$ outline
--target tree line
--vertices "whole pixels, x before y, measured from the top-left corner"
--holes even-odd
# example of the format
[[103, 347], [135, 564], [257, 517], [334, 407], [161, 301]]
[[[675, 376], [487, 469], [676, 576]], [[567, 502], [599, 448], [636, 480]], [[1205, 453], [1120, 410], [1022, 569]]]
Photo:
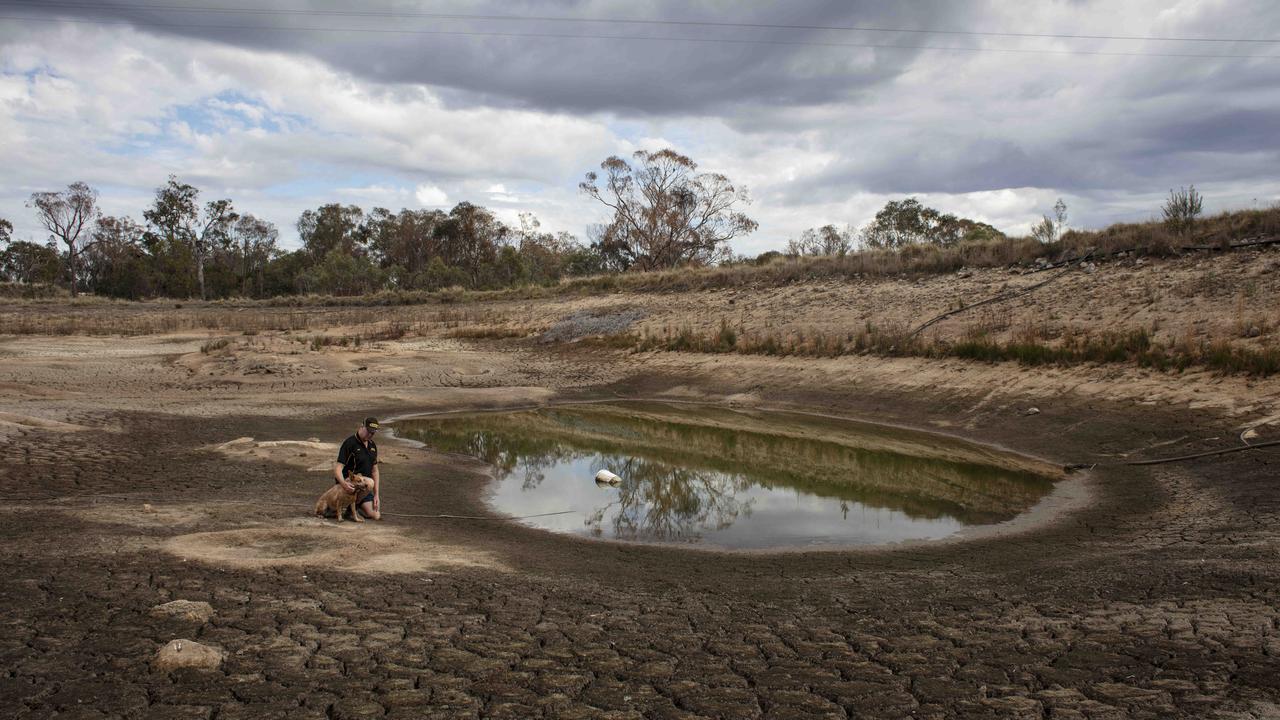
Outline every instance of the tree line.
[[171, 175], [138, 220], [125, 216], [108, 216], [100, 211], [97, 190], [80, 181], [63, 190], [34, 193], [28, 203], [49, 235], [47, 243], [11, 240], [12, 224], [0, 218], [0, 278], [12, 282], [60, 284], [78, 292], [133, 299], [153, 297], [268, 297], [304, 293], [358, 295], [386, 289], [431, 290], [457, 286], [470, 289], [496, 289], [528, 284], [553, 284], [568, 276], [710, 264], [727, 257], [729, 240], [754, 230], [757, 224], [736, 209], [750, 198], [721, 174], [698, 172], [696, 162], [671, 150], [635, 153], [631, 162], [612, 156], [602, 163], [603, 177], [589, 172], [579, 189], [612, 209], [611, 221], [591, 229], [591, 241], [584, 243], [571, 234], [544, 232], [534, 215], [522, 214], [516, 227], [502, 222], [487, 208], [463, 201], [448, 211], [372, 208], [332, 203], [304, 211], [295, 224], [302, 247], [289, 252], [279, 246], [279, 231], [272, 223], [237, 208], [231, 199], [203, 199], [200, 189]]
[[[850, 226], [839, 228], [831, 224], [803, 231], [798, 238], [789, 240], [784, 253], [770, 252], [757, 258], [757, 262], [784, 255], [793, 258], [803, 256], [842, 256], [856, 248], [899, 250], [913, 246], [952, 247], [967, 243], [982, 243], [1007, 239], [1006, 234], [989, 224], [943, 212], [926, 206], [913, 196], [901, 200], [889, 201], [864, 227], [856, 231]], [[1169, 196], [1161, 209], [1164, 227], [1175, 236], [1185, 236], [1190, 234], [1203, 210], [1203, 195], [1192, 186], [1170, 191]], [[1060, 241], [1069, 229], [1067, 204], [1059, 197], [1052, 208], [1052, 214], [1046, 214], [1031, 228], [1030, 237], [1049, 246]]]
[[925, 206], [913, 197], [889, 202], [859, 232], [848, 226], [841, 228], [831, 225], [805, 230], [799, 237], [788, 241], [785, 254], [791, 257], [806, 256], [842, 256], [856, 248], [883, 249], [897, 250], [913, 245], [930, 245], [950, 247], [969, 242], [983, 242], [1006, 238], [1005, 234], [989, 224], [961, 217]]
[[[720, 173], [700, 172], [694, 160], [669, 149], [635, 152], [629, 160], [611, 156], [579, 183], [579, 190], [610, 210], [609, 222], [590, 228], [586, 242], [568, 233], [546, 233], [532, 214], [520, 214], [518, 226], [507, 225], [485, 207], [462, 201], [449, 210], [365, 208], [335, 202], [302, 212], [295, 225], [302, 245], [291, 252], [280, 247], [277, 226], [237, 207], [230, 198], [205, 199], [198, 188], [171, 175], [156, 191], [141, 220], [101, 213], [96, 190], [80, 181], [63, 190], [33, 193], [28, 203], [49, 235], [46, 244], [12, 239], [12, 224], [0, 217], [0, 279], [12, 282], [55, 284], [80, 292], [127, 299], [158, 297], [188, 298], [269, 297], [310, 293], [349, 296], [385, 290], [496, 289], [532, 284], [554, 285], [564, 277], [750, 261], [762, 263], [784, 256], [843, 255], [856, 248], [899, 249], [914, 245], [950, 246], [1005, 238], [996, 227], [924, 206], [914, 197], [888, 202], [861, 231], [829, 225], [811, 229], [788, 241], [785, 252], [769, 251], [753, 259], [731, 254], [729, 241], [754, 231], [758, 224], [740, 210], [751, 202], [749, 192]], [[1065, 228], [1065, 205], [1061, 200], [1034, 233], [1041, 241], [1052, 242]], [[1199, 196], [1193, 188], [1182, 200], [1181, 216], [1199, 214]]]
[[453, 286], [488, 289], [531, 283], [554, 283], [564, 276], [602, 272], [601, 254], [566, 233], [546, 233], [532, 215], [522, 215], [519, 228], [508, 227], [486, 208], [462, 201], [450, 210], [392, 210], [334, 203], [303, 211], [296, 224], [302, 247], [289, 252], [279, 247], [279, 231], [273, 223], [238, 209], [231, 199], [204, 200], [196, 187], [171, 176], [155, 193], [140, 222], [129, 217], [104, 215], [98, 209], [98, 192], [83, 182], [72, 183], [66, 190], [34, 193], [28, 203], [49, 235], [48, 244], [11, 240], [12, 224], [0, 219], [0, 275], [12, 282], [65, 284], [74, 295], [83, 292], [129, 299], [156, 297], [194, 298], [267, 297], [304, 293], [358, 295], [383, 289], [432, 290]]

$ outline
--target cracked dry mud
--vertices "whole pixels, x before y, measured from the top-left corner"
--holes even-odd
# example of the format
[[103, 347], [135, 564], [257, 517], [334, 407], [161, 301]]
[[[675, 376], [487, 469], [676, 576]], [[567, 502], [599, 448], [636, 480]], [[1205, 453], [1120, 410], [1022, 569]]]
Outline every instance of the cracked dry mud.
[[[1234, 443], [1233, 429], [1275, 410], [1255, 404], [1241, 415], [1170, 404], [1136, 404], [1118, 392], [1062, 393], [1030, 419], [1018, 391], [981, 376], [987, 366], [943, 365], [953, 382], [910, 388], [899, 382], [915, 365], [878, 370], [863, 361], [778, 365], [753, 376], [754, 361], [672, 359], [659, 366], [613, 355], [568, 357], [537, 348], [519, 352], [445, 351], [393, 358], [403, 371], [356, 390], [331, 373], [262, 390], [192, 380], [168, 358], [59, 360], [58, 351], [0, 369], [7, 461], [0, 468], [9, 501], [0, 511], [7, 541], [0, 587], [0, 716], [20, 718], [413, 718], [1276, 717], [1280, 712], [1280, 517], [1280, 452], [1246, 452], [1206, 462], [1139, 468], [1100, 468], [1080, 480], [1091, 497], [1086, 506], [1016, 533], [967, 541], [870, 550], [737, 554], [603, 543], [541, 532], [509, 522], [410, 519], [340, 526], [304, 517], [327, 480], [295, 461], [225, 456], [211, 447], [246, 435], [263, 440], [341, 439], [357, 415], [526, 404], [551, 398], [666, 396], [784, 405], [949, 431], [1058, 462], [1108, 459], [1178, 437], [1155, 455]], [[485, 479], [477, 463], [385, 441], [386, 508], [408, 513], [489, 514], [481, 500]], [[226, 652], [219, 669], [160, 672], [150, 666], [158, 647], [182, 637]], [[173, 600], [207, 601], [215, 613], [206, 621], [151, 612]], [[809, 373], [814, 366], [860, 378], [857, 392]], [[1275, 388], [1226, 384], [1219, 393], [1275, 399]], [[83, 427], [51, 431], [39, 418]], [[282, 503], [253, 508], [244, 499]]]

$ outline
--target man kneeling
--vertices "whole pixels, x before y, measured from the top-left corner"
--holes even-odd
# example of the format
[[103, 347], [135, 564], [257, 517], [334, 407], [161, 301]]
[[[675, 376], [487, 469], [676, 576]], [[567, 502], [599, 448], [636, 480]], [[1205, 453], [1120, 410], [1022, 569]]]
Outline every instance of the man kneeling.
[[360, 475], [372, 479], [372, 488], [364, 495], [358, 498], [354, 506], [365, 517], [376, 520], [381, 519], [380, 502], [380, 482], [377, 452], [377, 447], [372, 438], [377, 433], [379, 426], [377, 419], [373, 417], [367, 417], [355, 433], [342, 443], [334, 468], [335, 482], [343, 487], [344, 492], [351, 493], [355, 491], [355, 487], [349, 479], [354, 475]]

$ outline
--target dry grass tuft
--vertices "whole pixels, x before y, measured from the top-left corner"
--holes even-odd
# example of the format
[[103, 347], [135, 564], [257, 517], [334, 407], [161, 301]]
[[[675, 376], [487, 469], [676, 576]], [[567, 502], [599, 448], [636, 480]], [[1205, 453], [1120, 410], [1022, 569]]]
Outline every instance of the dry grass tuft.
[[956, 358], [985, 362], [1016, 362], [1028, 366], [1129, 363], [1162, 371], [1179, 371], [1196, 366], [1220, 372], [1265, 376], [1280, 373], [1280, 347], [1255, 347], [1236, 345], [1221, 339], [1196, 341], [1185, 338], [1175, 342], [1157, 343], [1147, 329], [1118, 332], [1070, 332], [1055, 340], [1045, 339], [1040, 329], [1030, 325], [1016, 329], [1011, 340], [1002, 343], [992, 337], [993, 329], [978, 323], [956, 343], [910, 337], [905, 326], [878, 327], [870, 323], [853, 333], [831, 333], [814, 329], [756, 332], [733, 326], [723, 319], [717, 331], [699, 332], [686, 325], [678, 328], [665, 327], [661, 332], [624, 333], [597, 339], [591, 344], [598, 347], [648, 351], [745, 354], [808, 357], [837, 357], [847, 355], [911, 356], [937, 358]]
[[450, 338], [467, 339], [498, 339], [525, 338], [537, 331], [527, 327], [490, 326], [472, 326], [455, 328], [446, 332], [445, 336]]
[[51, 284], [45, 283], [0, 282], [0, 299], [14, 300], [19, 299], [70, 299], [70, 294], [68, 290]]

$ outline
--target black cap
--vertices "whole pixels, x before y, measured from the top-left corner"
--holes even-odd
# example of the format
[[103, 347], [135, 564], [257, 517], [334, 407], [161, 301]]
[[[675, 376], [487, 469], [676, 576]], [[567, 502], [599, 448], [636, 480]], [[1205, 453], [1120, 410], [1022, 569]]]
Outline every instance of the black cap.
[[379, 425], [378, 420], [374, 417], [370, 416], [365, 418], [363, 426], [371, 430], [379, 430]]

